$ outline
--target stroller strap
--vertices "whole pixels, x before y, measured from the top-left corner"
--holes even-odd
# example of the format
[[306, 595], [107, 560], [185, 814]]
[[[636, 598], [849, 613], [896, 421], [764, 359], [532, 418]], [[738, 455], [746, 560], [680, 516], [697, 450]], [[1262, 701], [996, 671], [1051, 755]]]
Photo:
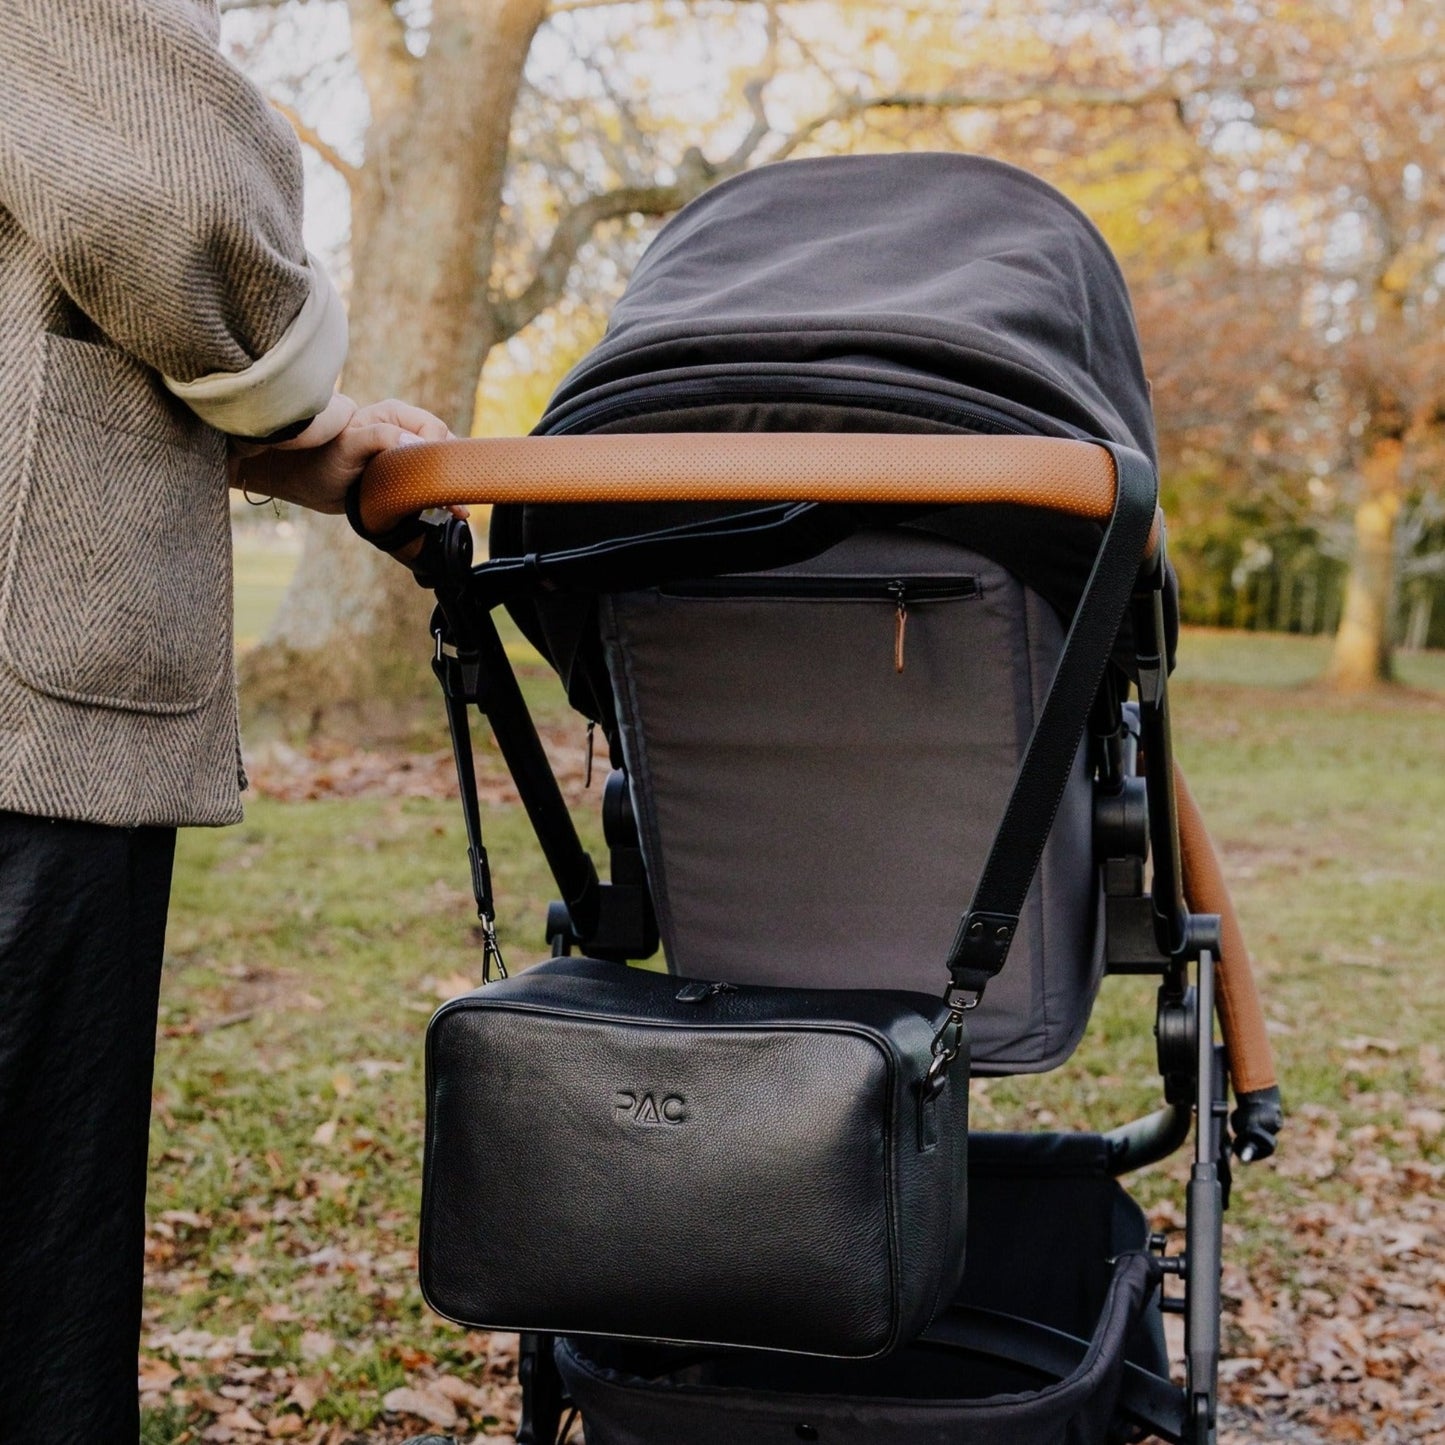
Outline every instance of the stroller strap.
[[1113, 458], [1115, 471], [1114, 504], [1090, 576], [1077, 608], [1055, 672], [971, 902], [960, 923], [946, 963], [950, 974], [949, 1001], [959, 1012], [976, 1006], [988, 982], [1003, 968], [1024, 906], [1068, 782], [1083, 732], [1129, 602], [1141, 580], [1141, 563], [1148, 557], [1154, 586], [1163, 584], [1162, 549], [1149, 550], [1157, 503], [1157, 480], [1150, 462], [1132, 449], [1101, 443]]

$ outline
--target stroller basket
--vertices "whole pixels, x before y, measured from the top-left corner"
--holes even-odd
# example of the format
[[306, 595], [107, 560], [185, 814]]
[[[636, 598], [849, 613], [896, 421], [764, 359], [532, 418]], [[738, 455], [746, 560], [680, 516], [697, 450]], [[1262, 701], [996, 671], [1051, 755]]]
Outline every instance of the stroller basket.
[[917, 1343], [879, 1362], [841, 1364], [779, 1356], [709, 1353], [572, 1338], [557, 1342], [556, 1360], [569, 1394], [586, 1421], [588, 1445], [769, 1445], [810, 1439], [828, 1445], [1088, 1445], [1138, 1438], [1140, 1431], [1177, 1441], [1183, 1429], [1182, 1399], [1168, 1381], [1159, 1311], [1153, 1305], [1161, 1267], [1145, 1250], [1149, 1230], [1137, 1205], [1107, 1173], [1108, 1148], [1101, 1136], [974, 1135], [970, 1179], [969, 1265], [957, 1302]]

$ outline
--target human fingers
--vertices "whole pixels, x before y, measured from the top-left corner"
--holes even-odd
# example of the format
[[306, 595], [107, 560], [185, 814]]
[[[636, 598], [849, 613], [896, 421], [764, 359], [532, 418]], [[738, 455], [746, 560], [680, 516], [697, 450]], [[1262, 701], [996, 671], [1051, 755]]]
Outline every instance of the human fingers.
[[352, 421], [357, 411], [356, 404], [349, 398], [339, 392], [333, 394], [324, 410], [296, 437], [276, 445], [277, 450], [304, 451], [327, 445], [341, 435]]
[[419, 444], [421, 440], [416, 434], [391, 421], [364, 421], [359, 419], [352, 422], [336, 442], [337, 449], [350, 462], [364, 462], [381, 453], [398, 447]]
[[425, 441], [432, 442], [451, 440], [454, 435], [442, 420], [424, 409], [392, 398], [366, 406], [358, 411], [355, 421], [361, 424], [383, 423], [397, 426]]

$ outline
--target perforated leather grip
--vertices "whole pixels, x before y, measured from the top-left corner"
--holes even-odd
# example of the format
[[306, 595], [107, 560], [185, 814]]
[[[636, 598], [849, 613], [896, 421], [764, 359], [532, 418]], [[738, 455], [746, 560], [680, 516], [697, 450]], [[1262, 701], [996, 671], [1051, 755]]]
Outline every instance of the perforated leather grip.
[[620, 435], [457, 440], [394, 449], [376, 458], [361, 481], [358, 503], [352, 510], [363, 536], [379, 539], [425, 509], [452, 504], [531, 503], [656, 503], [697, 501], [937, 504], [1011, 503], [1107, 521], [1114, 505], [1114, 461], [1104, 448], [1085, 442], [1051, 438], [840, 433], [653, 433]]
[[1182, 773], [1176, 765], [1175, 774], [1183, 880], [1187, 904], [1191, 911], [1217, 914], [1221, 920], [1221, 954], [1216, 968], [1217, 1002], [1231, 1079], [1237, 1096], [1276, 1087], [1278, 1078], [1251, 961], [1215, 848]]

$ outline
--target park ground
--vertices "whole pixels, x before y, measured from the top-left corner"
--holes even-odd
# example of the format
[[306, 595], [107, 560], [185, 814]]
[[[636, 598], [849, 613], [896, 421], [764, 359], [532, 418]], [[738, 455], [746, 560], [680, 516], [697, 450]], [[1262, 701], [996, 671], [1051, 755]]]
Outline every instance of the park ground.
[[[421, 1305], [414, 1268], [423, 1108], [420, 1057], [426, 1019], [440, 1001], [473, 985], [480, 964], [460, 826], [439, 717], [435, 753], [326, 756], [275, 749], [251, 759], [255, 785], [242, 827], [184, 834], [178, 861], [156, 1075], [146, 1317], [140, 1375], [148, 1445], [286, 1439], [335, 1445], [396, 1439], [437, 1424], [461, 1438], [509, 1438], [517, 1406], [510, 1382], [516, 1341], [464, 1331], [438, 1320]], [[1184, 636], [1176, 695], [1178, 750], [1222, 850], [1262, 983], [1291, 1119], [1278, 1159], [1238, 1173], [1227, 1229], [1226, 1440], [1445, 1442], [1445, 969], [1445, 655], [1403, 658], [1405, 686], [1373, 699], [1335, 700], [1311, 686], [1326, 657], [1319, 640], [1196, 631]], [[974, 1085], [977, 1127], [1103, 1127], [1156, 1106], [1148, 981], [1107, 980], [1087, 1041], [1069, 1066], [1051, 1076]], [[548, 880], [494, 753], [482, 750], [483, 783], [505, 945], [514, 960], [538, 955]], [[583, 735], [540, 661], [515, 639], [511, 647], [570, 796], [583, 804]], [[258, 636], [285, 580], [286, 560], [241, 549], [237, 639]], [[1183, 1156], [1137, 1178], [1135, 1188], [1162, 1227], [1182, 1225]]]

